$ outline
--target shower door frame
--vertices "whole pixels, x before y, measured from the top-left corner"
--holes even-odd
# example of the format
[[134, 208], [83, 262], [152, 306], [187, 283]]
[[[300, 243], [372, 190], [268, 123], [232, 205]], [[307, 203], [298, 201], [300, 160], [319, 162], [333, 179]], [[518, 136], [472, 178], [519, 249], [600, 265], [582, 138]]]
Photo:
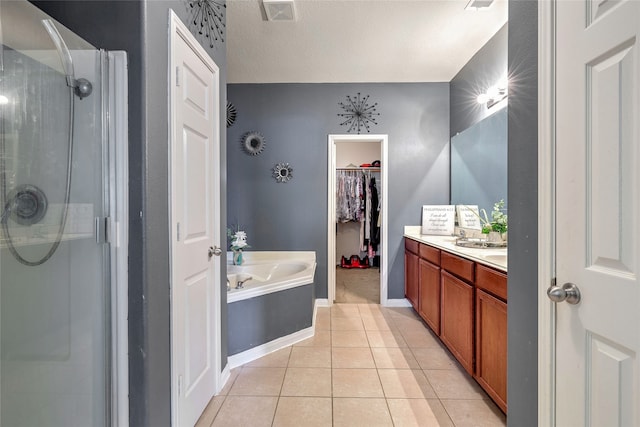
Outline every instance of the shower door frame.
[[108, 133], [106, 139], [108, 147], [108, 171], [109, 199], [109, 216], [105, 222], [110, 249], [111, 331], [110, 343], [111, 357], [111, 376], [110, 413], [112, 425], [124, 427], [129, 426], [129, 383], [128, 316], [128, 200], [129, 196], [128, 179], [128, 85], [127, 71], [128, 63], [127, 53], [122, 51], [102, 51], [102, 55], [107, 57], [106, 64], [108, 80], [103, 85], [103, 109], [109, 113], [102, 129]]

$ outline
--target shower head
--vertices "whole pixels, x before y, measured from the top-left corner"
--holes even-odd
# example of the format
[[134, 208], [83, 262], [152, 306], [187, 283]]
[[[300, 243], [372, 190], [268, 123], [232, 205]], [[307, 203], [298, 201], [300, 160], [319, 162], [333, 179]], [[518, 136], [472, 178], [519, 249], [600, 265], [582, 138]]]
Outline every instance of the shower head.
[[60, 57], [66, 77], [67, 85], [74, 89], [74, 93], [81, 99], [91, 94], [92, 90], [92, 86], [91, 82], [83, 78], [76, 80], [72, 58], [69, 49], [51, 19], [42, 19], [42, 23], [53, 42]]

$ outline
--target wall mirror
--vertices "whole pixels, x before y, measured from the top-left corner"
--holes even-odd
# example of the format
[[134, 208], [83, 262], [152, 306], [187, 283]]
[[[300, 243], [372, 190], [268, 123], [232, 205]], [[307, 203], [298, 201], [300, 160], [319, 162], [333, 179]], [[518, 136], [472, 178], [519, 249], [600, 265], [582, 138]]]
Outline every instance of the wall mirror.
[[508, 207], [507, 194], [507, 107], [505, 107], [451, 138], [451, 166], [450, 170], [451, 194], [451, 204], [478, 205], [479, 209], [484, 209], [490, 215], [494, 203], [502, 199], [505, 201], [505, 208]]

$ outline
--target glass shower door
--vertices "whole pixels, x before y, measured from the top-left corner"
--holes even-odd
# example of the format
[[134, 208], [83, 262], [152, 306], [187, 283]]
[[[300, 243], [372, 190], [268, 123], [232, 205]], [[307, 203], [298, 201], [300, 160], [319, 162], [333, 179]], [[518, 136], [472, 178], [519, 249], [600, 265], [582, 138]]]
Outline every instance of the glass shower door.
[[0, 382], [0, 426], [102, 426], [110, 423], [110, 307], [108, 247], [104, 242], [102, 220], [108, 211], [102, 82], [104, 66], [99, 51], [25, 1], [2, 1], [0, 5]]

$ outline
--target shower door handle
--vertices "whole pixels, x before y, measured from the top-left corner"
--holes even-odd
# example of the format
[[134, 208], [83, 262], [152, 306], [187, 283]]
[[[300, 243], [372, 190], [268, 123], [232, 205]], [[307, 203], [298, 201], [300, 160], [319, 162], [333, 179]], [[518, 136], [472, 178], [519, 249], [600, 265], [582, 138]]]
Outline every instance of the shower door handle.
[[216, 246], [210, 246], [208, 250], [208, 259], [210, 260], [214, 255], [217, 256], [221, 256], [222, 252], [223, 252], [221, 248]]

